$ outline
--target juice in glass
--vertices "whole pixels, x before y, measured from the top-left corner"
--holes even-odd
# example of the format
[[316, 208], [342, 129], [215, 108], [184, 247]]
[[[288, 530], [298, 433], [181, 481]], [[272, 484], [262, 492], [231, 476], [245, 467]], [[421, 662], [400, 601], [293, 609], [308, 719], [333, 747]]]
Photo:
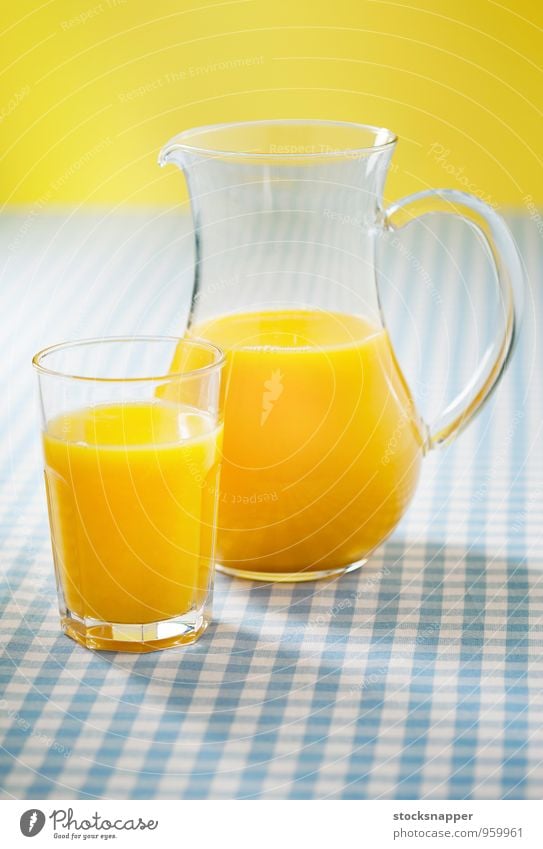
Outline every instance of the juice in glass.
[[[94, 633], [96, 647], [127, 648], [123, 640], [132, 640], [128, 648], [140, 650], [147, 639], [154, 641], [156, 634], [154, 623], [179, 617], [204, 606], [212, 578], [214, 523], [222, 430], [206, 413], [155, 400], [151, 402], [99, 405], [63, 414], [47, 422], [43, 437], [46, 483], [57, 580], [71, 618], [63, 624], [78, 639], [77, 621], [96, 622]], [[100, 644], [101, 622], [114, 623], [107, 645]], [[141, 626], [141, 644], [134, 640], [134, 622]]]

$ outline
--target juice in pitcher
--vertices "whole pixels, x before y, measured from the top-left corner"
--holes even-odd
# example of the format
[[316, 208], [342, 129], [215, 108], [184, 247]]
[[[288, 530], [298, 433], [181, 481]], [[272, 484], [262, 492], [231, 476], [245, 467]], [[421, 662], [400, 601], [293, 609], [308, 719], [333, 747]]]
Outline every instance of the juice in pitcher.
[[220, 491], [217, 552], [218, 563], [225, 570], [248, 577], [302, 579], [333, 572], [359, 563], [391, 532], [403, 514], [416, 486], [423, 445], [420, 423], [385, 330], [371, 325], [361, 317], [321, 311], [291, 309], [226, 315], [193, 327], [191, 332], [220, 346], [226, 352], [224, 452]]

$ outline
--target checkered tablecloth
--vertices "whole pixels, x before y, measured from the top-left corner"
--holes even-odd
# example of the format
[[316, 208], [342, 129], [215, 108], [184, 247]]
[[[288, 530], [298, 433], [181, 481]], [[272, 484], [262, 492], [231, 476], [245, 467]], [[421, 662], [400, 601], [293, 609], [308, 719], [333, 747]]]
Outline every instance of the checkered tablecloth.
[[[543, 485], [541, 352], [536, 347], [536, 319], [543, 314], [543, 237], [535, 221], [521, 216], [510, 219], [531, 278], [522, 337], [511, 368], [486, 410], [453, 446], [428, 456], [417, 496], [400, 527], [364, 569], [335, 581], [287, 586], [217, 579], [214, 625], [192, 648], [138, 656], [87, 651], [60, 634], [42, 479], [37, 413], [29, 358], [40, 347], [62, 339], [134, 332], [177, 332], [181, 324], [191, 267], [190, 239], [179, 215], [158, 210], [44, 213], [37, 207], [0, 218], [0, 369], [2, 385], [0, 488], [1, 590], [0, 788], [3, 798], [403, 798], [540, 798], [543, 778]], [[434, 235], [424, 246], [415, 226], [406, 249], [391, 251], [384, 302], [392, 333], [411, 380], [429, 388], [420, 405], [439, 405], [472, 371], [485, 332], [493, 327], [488, 271], [473, 239], [444, 219], [436, 219]], [[439, 240], [458, 258], [456, 266]], [[429, 297], [435, 284], [442, 297]]]

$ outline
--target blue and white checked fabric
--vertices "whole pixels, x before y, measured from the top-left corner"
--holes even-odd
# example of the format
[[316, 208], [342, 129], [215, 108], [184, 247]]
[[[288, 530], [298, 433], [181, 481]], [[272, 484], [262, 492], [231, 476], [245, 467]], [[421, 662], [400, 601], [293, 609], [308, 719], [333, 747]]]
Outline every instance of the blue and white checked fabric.
[[[214, 626], [192, 648], [140, 656], [86, 651], [59, 633], [30, 356], [42, 346], [67, 338], [136, 332], [177, 332], [186, 305], [192, 258], [186, 231], [176, 216], [162, 211], [40, 214], [32, 209], [0, 219], [0, 312], [2, 396], [0, 482], [1, 590], [0, 783], [2, 798], [348, 798], [540, 798], [543, 775], [543, 484], [541, 355], [536, 353], [536, 318], [543, 316], [543, 239], [534, 222], [522, 217], [511, 219], [531, 280], [521, 341], [509, 373], [485, 411], [453, 446], [427, 458], [417, 497], [400, 527], [363, 570], [334, 581], [290, 586], [249, 583], [217, 577]], [[440, 219], [424, 250], [415, 227], [408, 243], [391, 249], [384, 299], [393, 337], [426, 409], [440, 404], [469, 376], [492, 320], [484, 258], [462, 229]], [[463, 278], [440, 243], [440, 238], [459, 261]], [[485, 318], [476, 333], [475, 314]]]

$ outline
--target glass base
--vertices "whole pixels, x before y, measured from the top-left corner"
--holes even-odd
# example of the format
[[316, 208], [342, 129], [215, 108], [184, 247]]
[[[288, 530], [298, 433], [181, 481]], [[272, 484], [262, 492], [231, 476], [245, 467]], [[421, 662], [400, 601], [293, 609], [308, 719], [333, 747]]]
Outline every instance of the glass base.
[[207, 628], [211, 619], [209, 612], [203, 607], [174, 618], [145, 624], [110, 623], [88, 618], [83, 619], [68, 609], [61, 617], [61, 626], [64, 633], [80, 644], [89, 649], [124, 652], [144, 653], [192, 644], [197, 641]]
[[320, 580], [322, 579], [336, 577], [358, 569], [367, 563], [367, 557], [353, 562], [344, 566], [328, 569], [314, 570], [307, 569], [303, 571], [282, 571], [270, 572], [259, 570], [241, 569], [225, 566], [219, 563], [216, 564], [217, 571], [230, 576], [253, 581], [295, 583]]

